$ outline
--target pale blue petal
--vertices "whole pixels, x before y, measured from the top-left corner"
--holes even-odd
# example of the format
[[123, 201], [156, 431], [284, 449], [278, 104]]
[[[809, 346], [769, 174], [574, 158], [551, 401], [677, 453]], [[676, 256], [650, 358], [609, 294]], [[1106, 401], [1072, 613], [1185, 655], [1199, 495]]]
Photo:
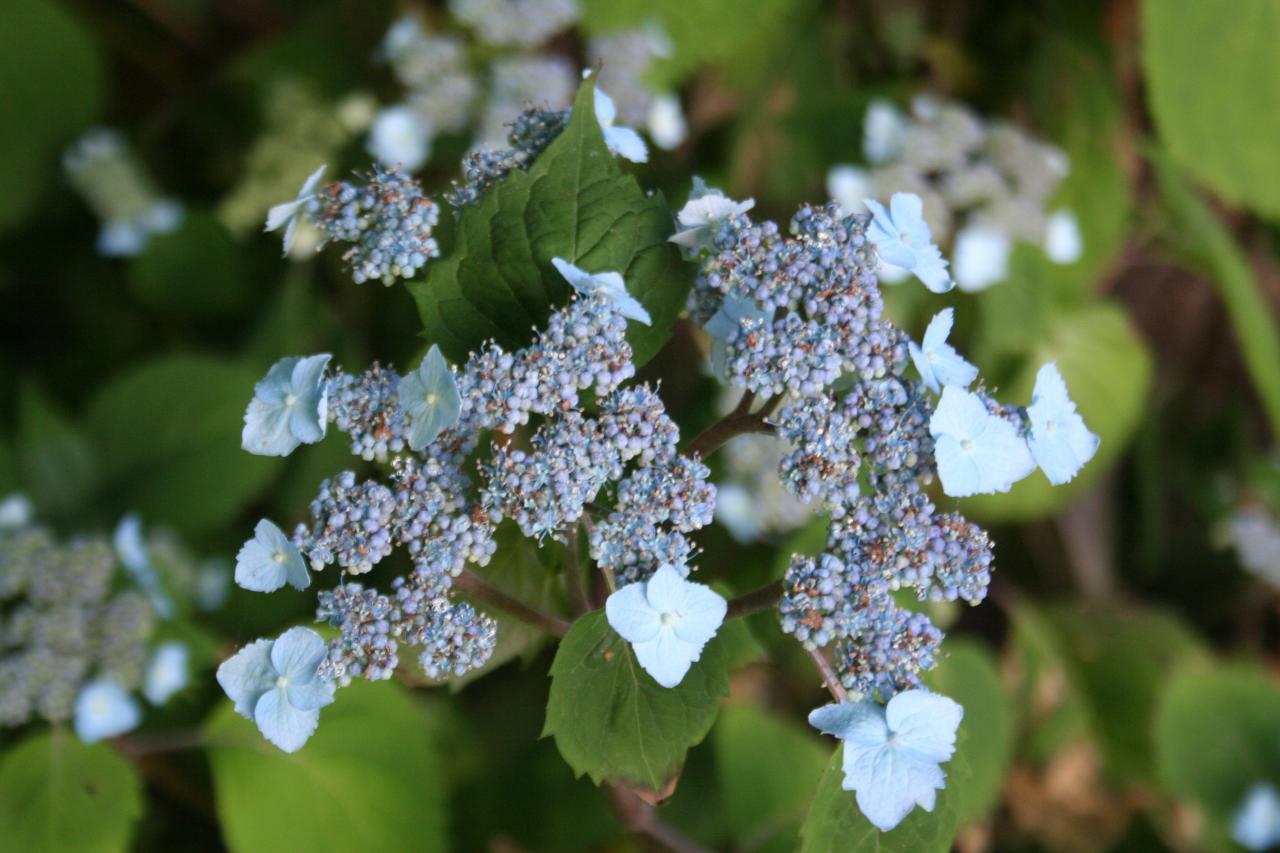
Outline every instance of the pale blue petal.
[[609, 126], [616, 120], [617, 111], [613, 99], [597, 86], [594, 91], [594, 107], [597, 120], [603, 128]]
[[304, 710], [293, 707], [288, 701], [284, 690], [272, 689], [263, 695], [256, 703], [253, 718], [262, 734], [272, 743], [286, 752], [294, 752], [301, 748], [318, 727], [319, 710]]
[[926, 329], [921, 345], [926, 350], [935, 350], [946, 344], [954, 324], [954, 309], [949, 307], [943, 309], [934, 315]]
[[931, 246], [932, 251], [925, 252], [917, 255], [916, 262], [910, 269], [922, 283], [932, 292], [941, 294], [950, 291], [955, 285], [947, 270], [947, 261], [941, 257], [936, 248]]
[[685, 642], [695, 645], [699, 650], [714, 637], [723, 622], [727, 612], [727, 603], [725, 599], [708, 586], [686, 581], [683, 592], [683, 601], [679, 609], [680, 618], [672, 624], [676, 636]]
[[296, 220], [296, 216], [304, 203], [298, 199], [273, 206], [269, 209], [267, 221], [264, 230], [268, 232], [276, 230]]
[[269, 403], [278, 404], [283, 404], [288, 396], [292, 392], [293, 372], [302, 359], [298, 357], [285, 357], [278, 360], [268, 371], [264, 378], [255, 383], [254, 390], [255, 397]]
[[889, 831], [898, 825], [915, 806], [919, 805], [927, 811], [932, 811], [936, 800], [936, 790], [942, 788], [946, 776], [936, 765], [920, 763], [890, 748], [886, 748], [877, 755], [870, 773], [872, 777], [870, 784], [857, 787], [857, 803], [870, 822], [883, 831]]
[[612, 628], [624, 639], [632, 643], [644, 643], [655, 639], [661, 627], [660, 615], [650, 606], [646, 597], [644, 583], [632, 583], [617, 590], [608, 597], [605, 607], [607, 620]]
[[949, 760], [954, 753], [957, 730], [963, 716], [963, 707], [947, 697], [921, 689], [911, 689], [898, 694], [891, 699], [886, 708], [886, 721], [893, 735], [895, 748], [911, 752], [919, 759], [936, 763]]
[[262, 694], [274, 687], [277, 676], [270, 658], [273, 641], [269, 639], [259, 639], [240, 650], [237, 654], [222, 663], [216, 673], [217, 681], [234, 704], [235, 710], [248, 719], [253, 720], [253, 708]]
[[656, 638], [648, 642], [633, 644], [633, 649], [642, 668], [651, 675], [658, 684], [664, 687], [673, 688], [681, 682], [691, 667], [692, 663], [699, 657], [700, 651], [676, 637], [671, 630], [665, 629], [660, 631]]
[[552, 264], [563, 277], [577, 290], [585, 294], [590, 295], [594, 293], [594, 289], [591, 284], [591, 275], [575, 265], [559, 257], [552, 257]]
[[644, 163], [648, 161], [648, 152], [647, 145], [636, 131], [628, 127], [616, 126], [610, 126], [603, 129], [604, 138], [608, 149], [618, 156], [635, 163]]
[[980, 396], [957, 387], [945, 387], [930, 420], [930, 432], [936, 438], [946, 434], [959, 440], [972, 439], [981, 433], [990, 415]]
[[438, 346], [433, 345], [418, 369], [405, 377], [400, 383], [400, 402], [409, 416], [408, 443], [413, 450], [422, 450], [432, 444], [440, 433], [457, 424], [461, 410], [461, 399], [454, 375]]
[[281, 404], [270, 404], [257, 397], [250, 402], [244, 418], [244, 427], [242, 431], [242, 448], [252, 454], [267, 456], [286, 456], [302, 443], [295, 437], [290, 427], [291, 410]]
[[1053, 362], [1042, 365], [1038, 372], [1031, 404], [1026, 411], [1031, 424], [1030, 449], [1035, 461], [1054, 485], [1060, 485], [1070, 481], [1095, 454], [1100, 442], [1099, 437], [1089, 431], [1069, 397], [1065, 383]]
[[872, 746], [876, 748], [883, 746], [887, 739], [884, 709], [878, 704], [869, 700], [854, 702], [844, 702], [825, 705], [810, 712], [808, 719], [810, 725], [825, 733], [843, 739], [852, 738], [855, 746]]
[[298, 710], [317, 710], [333, 702], [336, 686], [333, 682], [317, 677], [306, 683], [297, 684], [291, 683], [286, 688], [288, 702]]
[[1263, 851], [1280, 844], [1280, 792], [1270, 783], [1258, 783], [1251, 787], [1244, 801], [1232, 819], [1232, 836], [1240, 844], [1251, 851]]
[[273, 669], [288, 682], [302, 684], [307, 683], [315, 677], [317, 668], [327, 655], [324, 641], [317, 632], [309, 628], [299, 626], [290, 629], [280, 636], [272, 646], [270, 656]]
[[327, 424], [327, 385], [324, 378], [324, 373], [331, 356], [328, 352], [299, 359], [292, 372], [291, 383], [292, 394], [296, 400], [290, 425], [295, 438], [304, 443], [316, 443], [324, 437]]
[[623, 317], [641, 322], [645, 325], [652, 325], [651, 317], [641, 303], [624, 290], [620, 293], [614, 293], [610, 294], [612, 300]]
[[932, 365], [919, 345], [909, 339], [908, 344], [908, 353], [926, 387], [934, 393], [938, 393], [941, 387]]
[[685, 588], [688, 583], [674, 566], [663, 563], [646, 583], [646, 598], [650, 606], [659, 614], [678, 612], [684, 601]]
[[313, 194], [327, 168], [327, 164], [321, 164], [307, 179], [304, 183], [299, 192], [298, 198], [301, 200], [309, 199]]
[[143, 694], [150, 703], [157, 706], [164, 704], [172, 695], [185, 687], [188, 681], [189, 650], [185, 644], [175, 641], [171, 641], [162, 644], [157, 648], [147, 669], [144, 682]]
[[118, 736], [134, 729], [141, 722], [141, 710], [136, 700], [116, 682], [106, 679], [98, 679], [85, 684], [77, 698], [74, 710], [74, 728], [80, 740], [86, 743], [93, 743], [106, 738]]
[[982, 492], [982, 476], [976, 461], [971, 454], [964, 451], [959, 440], [949, 435], [944, 435], [935, 439], [935, 461], [939, 477], [944, 493], [953, 497], [966, 497]]
[[923, 200], [917, 194], [899, 192], [892, 195], [890, 201], [890, 210], [893, 222], [901, 233], [908, 236], [912, 244], [919, 248], [931, 242], [931, 232], [923, 217]]
[[989, 415], [986, 427], [974, 440], [973, 458], [981, 474], [981, 492], [988, 494], [1008, 491], [1012, 485], [1030, 474], [1036, 466], [1027, 444], [1013, 424], [1001, 417]]
[[246, 541], [238, 553], [235, 569], [235, 581], [238, 586], [251, 591], [262, 592], [271, 592], [283, 587], [287, 579], [287, 568], [282, 560], [276, 560], [277, 553], [264, 544], [258, 536]]
[[146, 231], [136, 223], [124, 221], [112, 221], [103, 225], [99, 232], [96, 245], [99, 254], [109, 257], [132, 257], [141, 254], [146, 246], [148, 235]]

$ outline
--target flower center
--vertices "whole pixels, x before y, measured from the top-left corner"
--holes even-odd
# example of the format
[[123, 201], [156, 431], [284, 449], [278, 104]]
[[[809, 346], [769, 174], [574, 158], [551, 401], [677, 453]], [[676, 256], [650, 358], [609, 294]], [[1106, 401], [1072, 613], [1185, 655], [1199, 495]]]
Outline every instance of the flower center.
[[974, 444], [972, 440], [968, 439], [963, 439], [960, 443], [961, 448], [964, 452], [968, 453], [972, 452], [974, 448]]
[[273, 556], [273, 560], [278, 564], [283, 564], [286, 560], [286, 554], [282, 551], [276, 551]]
[[681, 617], [677, 612], [665, 612], [660, 615], [660, 622], [665, 626], [669, 626], [680, 621]]
[[438, 400], [438, 395], [433, 392], [426, 395], [425, 401], [428, 406], [435, 406]]
[[285, 689], [289, 686], [289, 682], [287, 676], [281, 675], [275, 680], [275, 687], [279, 689]]
[[1056, 421], [1052, 420], [1048, 420], [1045, 425], [1045, 431], [1050, 434], [1055, 433], [1058, 427]]
[[938, 361], [938, 355], [936, 351], [927, 351], [926, 356], [927, 360], [932, 363]]
[[285, 396], [284, 402], [285, 406], [289, 408], [296, 406], [299, 401], [296, 395], [291, 393]]

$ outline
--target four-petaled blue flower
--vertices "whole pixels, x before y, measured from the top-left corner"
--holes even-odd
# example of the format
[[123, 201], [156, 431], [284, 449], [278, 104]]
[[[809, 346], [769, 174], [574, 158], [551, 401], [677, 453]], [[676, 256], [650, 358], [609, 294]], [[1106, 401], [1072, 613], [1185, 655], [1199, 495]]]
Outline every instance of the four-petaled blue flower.
[[170, 641], [162, 644], [156, 649], [146, 671], [143, 689], [143, 694], [150, 703], [156, 706], [163, 705], [172, 695], [185, 687], [188, 682], [188, 672], [189, 650], [185, 644], [177, 641]]
[[220, 666], [217, 672], [217, 680], [234, 704], [236, 711], [255, 723], [269, 741], [286, 752], [296, 752], [314, 732], [318, 724], [320, 709], [333, 701], [334, 684], [318, 676], [317, 669], [326, 657], [325, 642], [314, 630], [295, 626], [275, 640], [260, 639], [247, 646]]
[[874, 216], [866, 232], [882, 261], [912, 272], [933, 292], [943, 293], [955, 286], [947, 270], [947, 262], [932, 241], [931, 231], [923, 216], [923, 202], [919, 196], [909, 193], [896, 193], [891, 197], [889, 210], [871, 198], [863, 201]]
[[605, 142], [609, 150], [614, 154], [636, 163], [643, 163], [648, 161], [648, 152], [646, 144], [636, 131], [630, 128], [613, 124], [617, 116], [617, 109], [612, 99], [597, 86], [594, 92], [594, 104], [596, 116], [603, 133]]
[[693, 190], [686, 204], [676, 216], [681, 229], [668, 240], [693, 252], [710, 247], [715, 227], [733, 217], [745, 213], [754, 207], [754, 199], [738, 202], [725, 196], [720, 190], [708, 187], [700, 178], [695, 177]]
[[312, 198], [328, 164], [323, 164], [307, 178], [294, 200], [274, 206], [269, 210], [267, 222], [264, 230], [270, 232], [285, 226], [283, 241], [283, 253], [286, 257], [292, 248], [298, 221], [307, 202]]
[[648, 581], [630, 584], [614, 592], [606, 601], [606, 615], [609, 623], [617, 633], [630, 643], [642, 668], [662, 686], [670, 688], [678, 685], [721, 625], [727, 612], [726, 600], [707, 586], [685, 580], [674, 566], [664, 563]]
[[261, 519], [256, 525], [254, 538], [246, 541], [238, 553], [235, 574], [235, 582], [244, 589], [260, 592], [270, 592], [281, 588], [287, 583], [300, 590], [306, 589], [310, 584], [309, 572], [299, 550], [288, 538], [280, 528], [268, 519]]
[[652, 321], [649, 314], [642, 304], [628, 293], [621, 274], [611, 271], [591, 274], [561, 258], [552, 258], [553, 265], [574, 288], [585, 295], [603, 294], [614, 304], [622, 316], [650, 325]]
[[954, 323], [954, 310], [947, 307], [934, 316], [926, 330], [921, 345], [909, 340], [908, 345], [911, 358], [927, 387], [937, 394], [943, 386], [967, 387], [978, 377], [978, 369], [962, 357], [946, 342]]
[[242, 448], [257, 455], [286, 456], [301, 443], [316, 443], [324, 437], [327, 424], [327, 403], [328, 387], [323, 374], [332, 355], [326, 353], [305, 357], [288, 357], [280, 359], [255, 386], [255, 394], [246, 411], [242, 436]]
[[754, 299], [731, 294], [726, 296], [717, 312], [704, 326], [705, 331], [712, 336], [711, 359], [714, 374], [727, 382], [726, 364], [728, 340], [738, 332], [744, 321], [772, 322], [773, 309], [762, 309]]
[[1100, 445], [1100, 438], [1089, 431], [1068, 395], [1066, 384], [1054, 363], [1050, 362], [1042, 366], [1038, 372], [1033, 392], [1031, 405], [1026, 409], [1030, 427], [1029, 445], [1032, 457], [1053, 485], [1068, 483], [1094, 455]]
[[104, 678], [92, 681], [84, 685], [77, 698], [74, 710], [74, 729], [82, 742], [91, 743], [110, 737], [118, 736], [134, 729], [141, 721], [141, 712], [137, 701], [116, 681]]
[[1253, 785], [1248, 792], [1244, 801], [1233, 817], [1232, 826], [1232, 836], [1240, 844], [1251, 851], [1263, 851], [1280, 844], [1280, 793], [1274, 785], [1265, 782]]
[[857, 804], [869, 821], [884, 832], [892, 829], [917, 805], [932, 812], [938, 790], [944, 788], [946, 775], [939, 765], [953, 757], [957, 729], [963, 715], [963, 708], [952, 700], [920, 688], [899, 693], [884, 706], [871, 700], [826, 705], [811, 712], [808, 722], [821, 731], [843, 740], [843, 790], [855, 791]]
[[434, 442], [440, 433], [457, 424], [461, 410], [461, 398], [452, 370], [437, 346], [433, 344], [418, 369], [405, 376], [399, 384], [400, 405], [409, 417], [407, 436], [409, 446], [414, 450], [422, 450]]
[[1019, 434], [1017, 427], [1007, 419], [991, 413], [978, 395], [955, 386], [946, 386], [930, 421], [930, 431], [935, 439], [935, 457], [939, 476], [945, 493], [954, 497], [1005, 492], [1035, 469], [1035, 463], [1025, 441]]

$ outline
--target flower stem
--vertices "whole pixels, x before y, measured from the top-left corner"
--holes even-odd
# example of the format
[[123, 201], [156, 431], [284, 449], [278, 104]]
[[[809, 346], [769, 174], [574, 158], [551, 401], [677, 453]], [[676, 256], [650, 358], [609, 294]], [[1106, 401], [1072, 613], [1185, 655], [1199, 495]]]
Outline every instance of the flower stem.
[[848, 695], [834, 670], [821, 649], [816, 648], [807, 650], [809, 655], [821, 673], [826, 687], [837, 702], [844, 702], [848, 700]]
[[780, 580], [776, 580], [761, 587], [738, 596], [729, 601], [725, 621], [747, 616], [766, 610], [776, 605], [782, 594], [784, 583]]
[[465, 570], [454, 579], [454, 586], [458, 591], [471, 597], [495, 606], [520, 620], [537, 627], [552, 635], [563, 637], [569, 631], [570, 623], [562, 618], [540, 611], [504, 593], [491, 585], [469, 570]]
[[760, 410], [753, 413], [750, 409], [756, 398], [752, 392], [747, 392], [732, 411], [714, 423], [692, 440], [682, 451], [684, 455], [704, 458], [736, 436], [748, 433], [760, 433], [771, 434], [775, 431], [767, 422], [766, 418], [776, 406], [781, 397], [769, 399]]
[[585, 589], [577, 552], [579, 532], [579, 526], [575, 525], [571, 531], [568, 542], [565, 546], [565, 555], [563, 569], [567, 590], [576, 615], [581, 615], [587, 613], [592, 609]]

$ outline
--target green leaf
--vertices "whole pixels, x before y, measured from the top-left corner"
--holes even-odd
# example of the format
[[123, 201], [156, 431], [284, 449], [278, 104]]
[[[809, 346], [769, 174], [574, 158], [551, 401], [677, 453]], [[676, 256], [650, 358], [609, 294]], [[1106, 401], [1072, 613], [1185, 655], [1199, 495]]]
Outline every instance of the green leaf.
[[0, 187], [0, 230], [15, 223], [28, 212], [56, 168], [61, 150], [95, 118], [101, 106], [104, 73], [101, 58], [89, 36], [60, 4], [46, 0], [6, 0], [0, 7]]
[[1165, 159], [1153, 155], [1162, 200], [1175, 219], [1178, 247], [1206, 270], [1208, 280], [1216, 287], [1229, 315], [1234, 332], [1256, 391], [1266, 413], [1274, 436], [1280, 436], [1280, 332], [1267, 296], [1246, 258], [1223, 225], [1208, 206]]
[[965, 709], [958, 736], [971, 776], [961, 784], [948, 785], [958, 820], [962, 824], [984, 817], [998, 802], [1012, 750], [1014, 729], [1013, 703], [1002, 684], [996, 663], [990, 651], [978, 643], [950, 637], [945, 647], [945, 655], [935, 670], [929, 673], [925, 680], [929, 688], [958, 702]]
[[1170, 682], [1155, 720], [1154, 732], [1160, 779], [1173, 794], [1196, 801], [1218, 819], [1227, 819], [1240, 805], [1248, 788], [1261, 779], [1280, 780], [1280, 689], [1260, 670], [1238, 666], [1210, 670], [1202, 663], [1183, 668]]
[[943, 767], [947, 774], [947, 788], [938, 792], [934, 810], [929, 813], [917, 807], [892, 831], [882, 832], [870, 823], [858, 808], [854, 792], [841, 789], [844, 776], [842, 764], [843, 750], [843, 745], [835, 751], [819, 784], [808, 816], [801, 829], [802, 845], [800, 849], [806, 853], [938, 853], [950, 852], [958, 827], [958, 818], [953, 800], [955, 790], [966, 783], [967, 769], [960, 751]]
[[207, 729], [209, 755], [222, 830], [229, 847], [239, 853], [272, 853], [283, 850], [445, 850], [445, 790], [428, 718], [405, 689], [394, 683], [367, 684], [358, 682], [338, 692], [334, 703], [322, 710], [317, 733], [295, 754], [284, 753], [266, 741], [253, 724], [236, 714], [228, 701], [224, 702]]
[[596, 784], [608, 780], [660, 792], [681, 769], [688, 749], [702, 741], [716, 718], [720, 697], [728, 694], [728, 676], [720, 641], [713, 639], [677, 688], [662, 688], [639, 665], [629, 645], [611, 629], [602, 611], [594, 611], [578, 619], [560, 643], [550, 671], [552, 681], [543, 736], [553, 736], [561, 754], [577, 775], [588, 774]]
[[131, 510], [189, 533], [211, 529], [231, 519], [254, 499], [281, 463], [252, 455], [239, 448], [243, 413], [259, 376], [252, 370], [215, 359], [191, 356], [173, 356], [152, 361], [116, 379], [96, 397], [89, 409], [88, 425], [101, 453], [106, 496], [118, 511]]
[[1177, 164], [1222, 196], [1274, 219], [1280, 218], [1280, 173], [1274, 168], [1275, 140], [1280, 137], [1280, 56], [1274, 48], [1280, 37], [1280, 6], [1272, 0], [1234, 0], [1227, 7], [1193, 0], [1149, 0], [1142, 4], [1143, 60], [1150, 106], [1162, 137]]
[[783, 850], [795, 849], [800, 824], [808, 811], [810, 798], [824, 772], [828, 758], [827, 749], [815, 730], [792, 721], [776, 718], [751, 705], [729, 703], [722, 712], [712, 732], [718, 780], [726, 812], [726, 821], [740, 847], [755, 849], [767, 841]]
[[[562, 545], [551, 541], [541, 547], [533, 540], [524, 537], [514, 522], [506, 521], [494, 531], [498, 549], [486, 567], [473, 566], [471, 570], [502, 592], [541, 611], [561, 615], [566, 613], [566, 595], [557, 573]], [[527, 656], [539, 649], [550, 637], [541, 629], [515, 618], [498, 608], [473, 600], [472, 604], [480, 611], [494, 618], [498, 623], [497, 644], [493, 654], [486, 664], [460, 677], [448, 679], [449, 683], [459, 687], [487, 674], [518, 657]]]
[[1122, 454], [1146, 412], [1152, 376], [1152, 358], [1144, 343], [1139, 339], [1123, 310], [1109, 302], [1101, 302], [1058, 316], [1049, 328], [1048, 336], [1025, 364], [1003, 398], [1024, 405], [1029, 404], [1036, 373], [1044, 362], [1055, 361], [1088, 427], [1102, 438], [1098, 452], [1071, 484], [1054, 488], [1040, 471], [1035, 471], [1006, 494], [968, 498], [961, 503], [968, 516], [991, 521], [1025, 521], [1047, 516], [1091, 488]]
[[196, 315], [223, 313], [242, 307], [249, 295], [249, 280], [241, 268], [241, 251], [227, 229], [210, 214], [201, 210], [188, 210], [180, 230], [152, 238], [145, 252], [130, 262], [129, 273], [134, 292], [147, 306], [166, 313]]
[[58, 515], [80, 506], [92, 493], [97, 473], [92, 448], [74, 424], [35, 386], [25, 385], [19, 395], [16, 443], [16, 470], [23, 490], [43, 513]]
[[527, 172], [516, 171], [462, 212], [457, 243], [451, 256], [428, 265], [428, 278], [407, 285], [417, 302], [426, 337], [458, 363], [490, 337], [509, 350], [525, 346], [554, 309], [568, 302], [572, 288], [550, 263], [553, 256], [563, 258], [591, 272], [618, 271], [624, 276], [629, 292], [644, 304], [654, 325], [628, 322], [628, 336], [638, 364], [653, 356], [664, 343], [692, 285], [693, 269], [667, 240], [672, 231], [672, 215], [660, 195], [646, 195], [632, 176], [623, 174], [605, 145], [594, 112], [592, 80], [580, 88], [570, 123]]
[[74, 851], [86, 853], [105, 853], [128, 850], [133, 827], [143, 810], [141, 783], [133, 768], [103, 744], [85, 745], [62, 728], [33, 735], [6, 752], [0, 766], [0, 833], [5, 849], [20, 851]]

